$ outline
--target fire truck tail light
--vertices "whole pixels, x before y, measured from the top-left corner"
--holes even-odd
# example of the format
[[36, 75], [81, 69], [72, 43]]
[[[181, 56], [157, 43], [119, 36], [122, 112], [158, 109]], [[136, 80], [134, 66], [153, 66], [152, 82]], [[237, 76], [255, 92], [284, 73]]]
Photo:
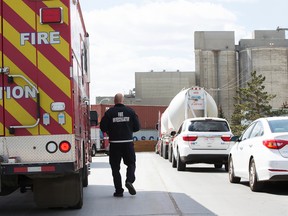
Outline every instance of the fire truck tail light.
[[52, 141], [51, 141], [47, 143], [46, 146], [46, 150], [50, 153], [55, 153], [58, 149], [58, 147], [56, 143]]
[[71, 148], [71, 144], [67, 141], [62, 141], [59, 146], [60, 151], [64, 153], [65, 153], [69, 152]]
[[62, 23], [63, 21], [63, 10], [60, 6], [59, 8], [41, 8], [40, 11], [40, 22], [41, 24], [56, 23]]

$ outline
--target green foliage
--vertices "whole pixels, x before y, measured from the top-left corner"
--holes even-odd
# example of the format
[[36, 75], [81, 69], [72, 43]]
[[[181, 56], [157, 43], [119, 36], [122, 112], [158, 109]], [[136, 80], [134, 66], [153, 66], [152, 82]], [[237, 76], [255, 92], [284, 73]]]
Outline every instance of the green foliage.
[[272, 115], [275, 116], [288, 116], [288, 103], [287, 101], [283, 103], [281, 107], [281, 109], [272, 111]]
[[218, 111], [218, 117], [220, 118], [224, 118], [225, 119], [224, 113], [221, 105], [220, 104]]
[[272, 106], [268, 103], [277, 96], [269, 94], [265, 91], [265, 87], [263, 84], [266, 78], [262, 75], [257, 75], [255, 71], [251, 73], [251, 80], [247, 84], [247, 88], [240, 88], [236, 91], [237, 95], [234, 99], [235, 99], [234, 109], [234, 113], [232, 114], [231, 121], [231, 127], [234, 135], [240, 135], [242, 131], [246, 128], [249, 123], [261, 117], [269, 116], [273, 113], [271, 112]]

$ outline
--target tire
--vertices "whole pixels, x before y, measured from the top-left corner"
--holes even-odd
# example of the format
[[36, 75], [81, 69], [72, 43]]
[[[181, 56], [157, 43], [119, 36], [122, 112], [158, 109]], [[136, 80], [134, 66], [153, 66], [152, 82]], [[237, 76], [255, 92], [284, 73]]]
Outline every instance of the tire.
[[227, 173], [229, 169], [228, 165], [228, 162], [224, 163], [224, 168]]
[[[88, 165], [86, 163], [85, 150], [85, 146], [83, 143], [83, 167], [80, 171], [82, 178], [82, 187], [87, 187], [88, 185], [88, 176], [89, 174], [88, 169]], [[96, 146], [95, 147], [96, 149]]]
[[172, 168], [176, 168], [177, 166], [177, 162], [173, 153], [173, 149], [171, 152], [171, 155], [172, 159], [171, 157]]
[[214, 164], [214, 166], [217, 170], [218, 169], [222, 168], [222, 164]]
[[180, 171], [185, 171], [186, 167], [186, 164], [183, 162], [181, 160], [179, 151], [176, 153], [178, 153], [177, 156], [177, 170]]
[[160, 148], [160, 156], [163, 157], [163, 143], [161, 141]]
[[172, 152], [172, 148], [169, 144], [168, 149], [168, 161], [171, 162], [172, 162], [172, 155], [173, 157]]
[[87, 187], [88, 185], [88, 166], [86, 165], [85, 164], [83, 168], [82, 171], [83, 169], [83, 174], [82, 181], [83, 187]]
[[231, 156], [229, 159], [228, 173], [229, 175], [229, 181], [232, 183], [240, 183], [241, 178], [240, 177], [236, 177], [234, 173], [234, 168], [232, 158]]
[[169, 145], [165, 144], [163, 146], [163, 157], [164, 159], [168, 159], [168, 146]]
[[255, 192], [259, 191], [261, 189], [262, 185], [262, 183], [258, 181], [258, 177], [256, 168], [254, 159], [252, 158], [250, 162], [249, 171], [249, 185], [251, 190]]
[[92, 154], [91, 155], [92, 157], [96, 156], [96, 151], [97, 153], [96, 146], [94, 143], [92, 146]]

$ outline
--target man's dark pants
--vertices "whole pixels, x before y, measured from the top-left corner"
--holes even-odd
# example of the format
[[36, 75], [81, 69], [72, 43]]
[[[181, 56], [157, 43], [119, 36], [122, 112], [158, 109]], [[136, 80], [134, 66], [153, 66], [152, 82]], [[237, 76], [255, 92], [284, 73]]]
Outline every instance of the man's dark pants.
[[117, 193], [123, 193], [124, 191], [121, 178], [120, 169], [121, 160], [123, 157], [123, 161], [126, 166], [127, 166], [126, 175], [126, 182], [134, 183], [135, 179], [136, 159], [135, 151], [133, 142], [129, 142], [125, 143], [110, 143], [109, 157], [109, 161], [112, 171], [113, 179], [116, 192]]

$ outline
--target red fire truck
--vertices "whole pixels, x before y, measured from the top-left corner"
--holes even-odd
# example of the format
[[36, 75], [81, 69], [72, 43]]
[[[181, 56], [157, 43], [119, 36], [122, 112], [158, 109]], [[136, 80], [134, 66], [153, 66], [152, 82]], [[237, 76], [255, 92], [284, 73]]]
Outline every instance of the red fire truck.
[[0, 53], [1, 57], [0, 68], [0, 195], [4, 196], [13, 192], [19, 188], [22, 193], [31, 188], [36, 204], [41, 207], [62, 207], [81, 208], [83, 203], [83, 186], [88, 186], [89, 163], [91, 159], [91, 150], [89, 112], [89, 36], [86, 31], [80, 5], [79, 0], [0, 0]]

